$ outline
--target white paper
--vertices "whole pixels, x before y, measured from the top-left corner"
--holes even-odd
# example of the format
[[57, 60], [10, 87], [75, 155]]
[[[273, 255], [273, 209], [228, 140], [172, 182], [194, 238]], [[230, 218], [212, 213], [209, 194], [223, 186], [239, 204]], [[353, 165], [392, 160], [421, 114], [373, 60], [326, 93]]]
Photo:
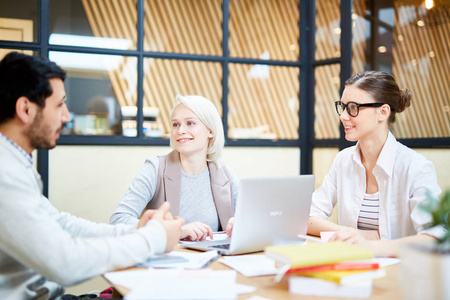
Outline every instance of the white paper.
[[[235, 285], [236, 277], [236, 272], [231, 270], [219, 271], [214, 271], [210, 269], [191, 270], [171, 269], [147, 269], [145, 275], [143, 272], [141, 279], [132, 285], [129, 292], [124, 299], [130, 300], [143, 299], [235, 299], [237, 296]], [[123, 285], [121, 280], [113, 284]], [[129, 272], [119, 272], [123, 274]], [[110, 280], [110, 276], [106, 277]]]
[[256, 287], [252, 286], [246, 285], [235, 283], [235, 287], [237, 295], [238, 294], [245, 294], [252, 293], [256, 291]]
[[261, 255], [257, 254], [258, 255], [251, 255], [229, 256], [223, 257], [218, 261], [232, 268], [247, 277], [261, 276], [266, 275], [272, 275], [277, 274], [278, 270], [275, 266], [275, 263], [273, 259], [269, 258], [262, 254]]
[[367, 298], [371, 297], [372, 287], [372, 280], [369, 280], [349, 285], [340, 285], [336, 283], [319, 279], [303, 277], [299, 276], [291, 276], [289, 279], [289, 292], [291, 293], [303, 295], [328, 296], [331, 297], [344, 297]]
[[174, 268], [195, 269], [203, 268], [208, 262], [217, 257], [218, 252], [214, 250], [213, 251], [201, 252], [191, 252], [173, 251], [169, 253], [155, 256], [146, 262], [138, 265], [138, 267], [170, 268]]
[[321, 233], [320, 231], [320, 236], [322, 240], [322, 241], [327, 242], [328, 242], [328, 240], [337, 232], [333, 231], [322, 231]]
[[253, 296], [247, 299], [248, 300], [271, 300], [271, 299], [255, 295], [256, 296]]
[[396, 258], [382, 257], [372, 258], [373, 263], [374, 262], [378, 262], [380, 267], [385, 267], [393, 265], [400, 263], [400, 259]]
[[149, 271], [148, 269], [142, 269], [140, 270], [123, 271], [115, 272], [108, 272], [104, 274], [105, 278], [109, 281], [116, 285], [117, 285], [130, 289], [134, 286], [138, 285], [147, 275]]
[[[229, 239], [229, 238], [226, 233], [221, 232], [219, 233], [213, 233], [213, 241], [217, 241]], [[185, 240], [181, 240], [180, 239], [179, 244], [184, 245], [182, 244], [197, 243], [201, 241], [193, 241]], [[211, 239], [209, 236], [203, 241], [211, 241]]]

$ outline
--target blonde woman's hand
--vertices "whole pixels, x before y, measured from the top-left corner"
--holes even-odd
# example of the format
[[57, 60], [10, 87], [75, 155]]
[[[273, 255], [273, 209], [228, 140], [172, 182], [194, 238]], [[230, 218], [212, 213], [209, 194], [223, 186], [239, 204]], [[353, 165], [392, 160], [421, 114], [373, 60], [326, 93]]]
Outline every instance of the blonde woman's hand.
[[201, 241], [205, 240], [209, 235], [212, 241], [213, 237], [213, 232], [210, 226], [200, 222], [193, 222], [182, 226], [181, 239], [188, 239], [194, 241]]
[[226, 228], [226, 232], [227, 236], [231, 237], [234, 224], [234, 217], [233, 217], [231, 218], [230, 218], [227, 224]]

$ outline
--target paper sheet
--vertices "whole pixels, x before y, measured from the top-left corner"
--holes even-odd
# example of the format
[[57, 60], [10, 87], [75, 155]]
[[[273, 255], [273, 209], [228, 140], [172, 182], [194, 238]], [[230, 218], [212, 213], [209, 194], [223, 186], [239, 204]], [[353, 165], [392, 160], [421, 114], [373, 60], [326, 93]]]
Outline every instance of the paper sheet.
[[319, 279], [303, 277], [299, 276], [291, 276], [289, 279], [289, 292], [294, 294], [307, 295], [335, 297], [354, 298], [370, 298], [372, 291], [372, 280], [369, 280], [349, 285], [340, 285], [336, 283], [323, 280]]
[[219, 271], [214, 271], [210, 269], [189, 270], [173, 269], [146, 269], [146, 270], [111, 272], [104, 274], [107, 279], [117, 285], [123, 286], [131, 290], [124, 298], [130, 300], [141, 299], [234, 299], [237, 297], [236, 272], [231, 270]]
[[275, 262], [271, 259], [262, 254], [260, 255], [251, 255], [229, 256], [223, 257], [218, 261], [232, 268], [247, 277], [261, 276], [266, 275], [272, 275], [277, 274], [278, 270], [275, 266]]
[[146, 262], [145, 262], [136, 266], [140, 267], [169, 268], [173, 268], [196, 269], [203, 268], [207, 263], [218, 256], [218, 252], [214, 250], [215, 251], [210, 251], [197, 253], [191, 252], [173, 251], [169, 253], [155, 256]]
[[[225, 234], [227, 233], [221, 232], [217, 232], [213, 234], [213, 239], [214, 241], [218, 241], [228, 239], [230, 238]], [[198, 241], [181, 240], [180, 239], [179, 244], [181, 244], [198, 243], [200, 241]], [[211, 241], [210, 237], [207, 237], [205, 241]]]
[[335, 231], [322, 231], [321, 233], [320, 231], [320, 236], [322, 240], [322, 241], [327, 242], [328, 242], [328, 241], [335, 233]]

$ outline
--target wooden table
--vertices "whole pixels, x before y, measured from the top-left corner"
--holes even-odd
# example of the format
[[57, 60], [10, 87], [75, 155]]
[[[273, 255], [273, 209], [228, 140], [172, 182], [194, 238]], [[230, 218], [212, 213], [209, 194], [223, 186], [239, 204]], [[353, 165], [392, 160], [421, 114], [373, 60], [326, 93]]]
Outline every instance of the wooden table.
[[[238, 299], [247, 299], [255, 295], [275, 300], [276, 299], [347, 299], [345, 298], [309, 296], [288, 293], [288, 278], [286, 277], [279, 283], [274, 282], [274, 276], [246, 277], [237, 272], [237, 282], [243, 284], [256, 287], [256, 292], [249, 294], [242, 294], [238, 296]], [[380, 300], [393, 299], [398, 300], [402, 299], [402, 295], [399, 280], [399, 273], [400, 265], [396, 265], [387, 267], [385, 277], [373, 280], [372, 296], [368, 299]], [[232, 269], [216, 260], [215, 262], [208, 267], [214, 270], [229, 270]], [[128, 293], [128, 289], [112, 284], [112, 285], [120, 294], [125, 295]], [[177, 247], [176, 251], [194, 251], [178, 247]], [[346, 298], [349, 299], [356, 299], [354, 298]]]

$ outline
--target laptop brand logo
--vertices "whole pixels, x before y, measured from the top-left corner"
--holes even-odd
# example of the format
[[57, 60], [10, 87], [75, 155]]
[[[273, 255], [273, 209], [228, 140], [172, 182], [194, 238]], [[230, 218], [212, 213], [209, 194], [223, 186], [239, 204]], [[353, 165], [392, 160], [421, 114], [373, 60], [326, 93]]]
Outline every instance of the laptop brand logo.
[[269, 215], [273, 217], [277, 216], [281, 216], [282, 215], [282, 211], [271, 211]]

